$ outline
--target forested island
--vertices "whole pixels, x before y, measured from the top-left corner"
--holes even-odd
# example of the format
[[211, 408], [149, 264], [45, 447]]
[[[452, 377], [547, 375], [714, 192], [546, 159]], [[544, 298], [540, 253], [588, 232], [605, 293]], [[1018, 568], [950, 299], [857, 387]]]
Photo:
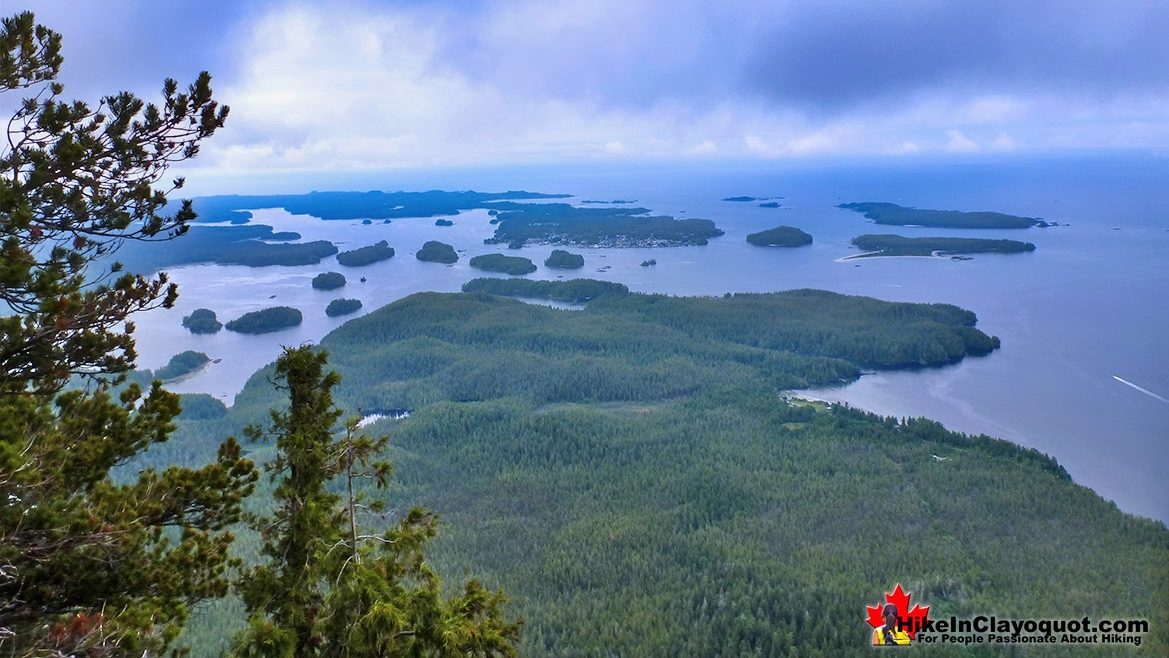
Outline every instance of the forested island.
[[382, 240], [375, 244], [362, 247], [354, 250], [342, 252], [337, 255], [337, 262], [343, 266], [352, 267], [366, 266], [378, 262], [392, 258], [395, 254], [394, 249], [388, 245], [388, 241]]
[[468, 264], [474, 268], [486, 271], [503, 273], [516, 276], [523, 275], [536, 271], [537, 267], [530, 259], [522, 257], [508, 256], [500, 254], [486, 254], [472, 257]]
[[250, 334], [261, 334], [276, 331], [301, 324], [303, 318], [302, 313], [298, 309], [286, 306], [277, 306], [246, 313], [237, 319], [229, 321], [224, 325], [226, 329], [239, 333]]
[[552, 251], [548, 258], [543, 262], [546, 267], [558, 269], [581, 269], [584, 265], [584, 259], [582, 255], [571, 253], [567, 251], [557, 249]]
[[416, 251], [416, 258], [421, 261], [448, 264], [454, 263], [459, 259], [456, 250], [451, 245], [437, 241], [427, 241], [420, 250]]
[[1057, 226], [1057, 223], [1052, 223], [1036, 218], [1018, 216], [995, 212], [980, 211], [976, 212], [918, 209], [885, 202], [840, 203], [837, 207], [861, 213], [878, 224], [943, 228], [1020, 228]]
[[186, 328], [193, 334], [213, 334], [218, 332], [223, 326], [218, 320], [215, 312], [210, 309], [202, 308], [193, 310], [190, 315], [186, 316], [182, 319], [182, 326]]
[[346, 279], [343, 274], [336, 272], [327, 272], [316, 275], [313, 279], [311, 284], [314, 289], [326, 291], [340, 288], [346, 285]]
[[554, 281], [523, 279], [477, 278], [462, 285], [462, 292], [483, 292], [496, 295], [573, 303], [585, 303], [605, 294], [626, 294], [630, 291], [624, 284], [590, 279], [575, 279], [564, 281]]
[[[973, 313], [948, 305], [894, 303], [811, 290], [705, 298], [644, 295], [614, 290], [595, 297], [581, 311], [563, 311], [477, 293], [413, 295], [341, 326], [320, 342], [343, 377], [337, 396], [349, 409], [409, 409], [410, 415], [372, 428], [392, 432], [396, 500], [433, 509], [444, 521], [432, 560], [440, 572], [467, 568], [490, 582], [506, 583], [513, 611], [525, 618], [521, 655], [803, 655], [857, 655], [868, 650], [861, 603], [877, 603], [912, 563], [915, 581], [905, 585], [936, 619], [996, 610], [1019, 616], [1070, 617], [1086, 614], [1084, 602], [1102, 599], [1100, 611], [1169, 622], [1153, 593], [1169, 566], [1169, 532], [1159, 523], [1130, 516], [1071, 480], [1054, 459], [1004, 441], [951, 433], [930, 420], [882, 418], [839, 406], [805, 403], [782, 396], [790, 388], [852, 379], [868, 368], [937, 366], [993, 350], [997, 341], [977, 330]], [[265, 370], [253, 377], [230, 412], [231, 423], [250, 422], [280, 402]], [[563, 299], [581, 281], [480, 280], [466, 288]], [[200, 627], [221, 635], [239, 624], [239, 615], [220, 605]], [[219, 420], [206, 422], [208, 453], [228, 426]]]
[[340, 298], [330, 301], [325, 310], [327, 317], [336, 317], [354, 313], [362, 308], [362, 302], [357, 299]]
[[435, 226], [444, 227], [449, 227], [454, 225], [454, 221], [443, 219], [439, 219], [435, 221]]
[[173, 266], [200, 263], [211, 263], [257, 267], [278, 265], [285, 266], [311, 265], [338, 252], [337, 248], [330, 242], [321, 240], [304, 243], [290, 243], [286, 241], [299, 239], [299, 234], [291, 232], [274, 232], [272, 227], [264, 225], [222, 226], [209, 226], [195, 225], [178, 241], [127, 242], [107, 260], [122, 262], [127, 271], [145, 273], [161, 270]]
[[523, 191], [484, 193], [472, 191], [450, 191], [433, 190], [424, 192], [342, 191], [331, 191], [284, 195], [229, 195], [198, 197], [192, 201], [200, 222], [247, 222], [251, 216], [249, 209], [282, 208], [292, 214], [314, 216], [326, 220], [408, 218], [420, 218], [459, 214], [460, 210], [492, 207], [493, 202], [504, 200], [524, 200], [558, 198], [568, 198], [569, 194], [547, 194]]
[[778, 208], [782, 205], [778, 202], [774, 201], [769, 201], [758, 204], [758, 207], [765, 208]]
[[889, 234], [865, 234], [852, 239], [851, 244], [869, 253], [861, 254], [850, 258], [900, 256], [922, 256], [988, 253], [1021, 253], [1034, 251], [1036, 247], [1033, 243], [1002, 239], [932, 237], [911, 238]]
[[746, 238], [747, 242], [755, 246], [768, 247], [796, 247], [812, 244], [813, 240], [812, 236], [798, 228], [787, 226], [779, 226], [774, 228], [750, 234]]
[[211, 361], [210, 357], [206, 353], [188, 350], [172, 356], [165, 366], [153, 371], [153, 377], [165, 381], [169, 381], [181, 378], [198, 370]]
[[494, 205], [500, 210], [494, 236], [486, 240], [485, 244], [507, 244], [511, 247], [519, 247], [529, 243], [605, 247], [658, 247], [707, 244], [709, 239], [724, 234], [708, 219], [675, 219], [669, 216], [645, 216], [650, 211], [645, 208], [606, 207], [602, 208], [579, 208], [560, 203], [525, 204], [505, 202]]

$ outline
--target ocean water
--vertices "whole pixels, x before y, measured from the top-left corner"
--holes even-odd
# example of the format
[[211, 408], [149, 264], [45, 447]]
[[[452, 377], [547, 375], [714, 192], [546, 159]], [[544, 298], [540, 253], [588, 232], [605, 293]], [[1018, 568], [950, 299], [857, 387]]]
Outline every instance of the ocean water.
[[[1169, 521], [1169, 246], [1169, 160], [1086, 158], [1009, 163], [749, 166], [525, 169], [372, 175], [336, 189], [523, 189], [577, 194], [576, 199], [633, 199], [656, 212], [712, 219], [727, 233], [706, 246], [651, 249], [570, 249], [585, 255], [585, 269], [569, 274], [541, 266], [553, 247], [533, 246], [509, 253], [529, 257], [541, 268], [531, 278], [588, 277], [623, 282], [635, 291], [701, 296], [810, 287], [901, 301], [953, 303], [978, 313], [979, 328], [1002, 339], [1002, 349], [946, 368], [869, 374], [848, 386], [804, 392], [807, 396], [843, 402], [886, 415], [931, 417], [956, 430], [1002, 437], [1056, 456], [1077, 482], [1091, 487], [1125, 511]], [[435, 227], [434, 218], [400, 219], [388, 224], [320, 220], [275, 209], [256, 212], [254, 221], [302, 233], [304, 240], [331, 239], [343, 250], [385, 239], [398, 251], [393, 259], [362, 268], [343, 268], [330, 258], [316, 266], [255, 268], [209, 265], [184, 266], [169, 271], [181, 288], [178, 307], [138, 317], [140, 366], [154, 368], [184, 348], [202, 351], [219, 361], [170, 389], [210, 393], [229, 403], [252, 372], [274, 359], [282, 346], [316, 341], [347, 318], [326, 318], [323, 307], [336, 296], [362, 299], [364, 313], [418, 291], [456, 291], [466, 281], [484, 274], [466, 265], [472, 255], [502, 251], [481, 241], [493, 233], [485, 210], [454, 215], [452, 227]], [[862, 232], [1008, 238], [1036, 243], [1035, 253], [976, 256], [970, 261], [924, 258], [842, 259], [857, 252], [848, 241]], [[888, 201], [925, 208], [996, 211], [1040, 217], [1068, 225], [1044, 229], [966, 230], [876, 226], [858, 214], [834, 207], [845, 201]], [[250, 337], [225, 331], [209, 336], [193, 336], [180, 326], [181, 317], [197, 307], [211, 307], [224, 322], [248, 311], [279, 304], [301, 308], [306, 320], [299, 328]], [[781, 224], [800, 227], [814, 236], [814, 245], [797, 249], [761, 249], [745, 243], [746, 234]], [[453, 244], [461, 260], [452, 266], [417, 261], [413, 254], [429, 238]], [[311, 277], [328, 270], [343, 271], [350, 283], [339, 291], [313, 291]], [[784, 196], [776, 210], [720, 200], [735, 195]], [[650, 257], [657, 266], [640, 267]]]

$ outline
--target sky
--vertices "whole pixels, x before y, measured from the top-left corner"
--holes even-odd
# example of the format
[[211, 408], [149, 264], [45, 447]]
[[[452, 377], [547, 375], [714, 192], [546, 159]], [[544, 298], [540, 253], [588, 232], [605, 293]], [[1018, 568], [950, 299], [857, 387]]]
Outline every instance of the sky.
[[203, 69], [212, 71], [216, 96], [232, 108], [227, 127], [205, 145], [192, 170], [226, 181], [248, 176], [448, 167], [657, 162], [706, 163], [810, 160], [1009, 157], [1106, 151], [1169, 153], [1169, 2], [1158, 0], [867, 0], [771, 1], [611, 0], [288, 1], [0, 0], [0, 14], [29, 10], [64, 37], [66, 95], [90, 101], [124, 89], [155, 98], [165, 77], [189, 83]]

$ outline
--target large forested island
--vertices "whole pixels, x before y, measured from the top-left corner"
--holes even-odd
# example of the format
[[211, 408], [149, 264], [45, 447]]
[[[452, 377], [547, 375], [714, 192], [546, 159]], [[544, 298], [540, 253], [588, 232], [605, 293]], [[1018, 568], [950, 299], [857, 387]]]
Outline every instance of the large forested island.
[[458, 261], [458, 255], [453, 246], [439, 241], [427, 241], [416, 253], [416, 258], [421, 261], [447, 264], [451, 264]]
[[555, 281], [524, 279], [476, 278], [462, 285], [462, 292], [487, 292], [495, 295], [573, 303], [585, 303], [604, 294], [629, 294], [628, 286], [619, 283], [589, 279], [574, 279], [566, 281]]
[[305, 214], [328, 220], [355, 219], [419, 218], [458, 214], [460, 210], [494, 207], [494, 202], [505, 200], [522, 200], [560, 198], [571, 196], [566, 194], [548, 194], [520, 191], [490, 193], [433, 190], [424, 192], [340, 191], [313, 192], [305, 194], [273, 195], [230, 195], [199, 197], [192, 201], [201, 222], [246, 222], [251, 216], [250, 209], [282, 208], [293, 214]]
[[543, 203], [539, 204], [503, 202], [494, 205], [499, 211], [495, 234], [484, 242], [490, 244], [506, 244], [517, 247], [530, 243], [600, 247], [653, 247], [707, 244], [709, 239], [724, 234], [708, 219], [678, 219], [668, 216], [647, 216], [649, 209], [617, 207], [580, 208], [561, 203]]
[[1002, 239], [931, 237], [911, 238], [888, 234], [865, 234], [852, 239], [851, 243], [866, 252], [851, 258], [887, 256], [921, 256], [990, 253], [1021, 253], [1034, 251], [1036, 247], [1033, 243]]
[[1043, 227], [1058, 225], [1038, 218], [1026, 217], [986, 211], [973, 212], [946, 210], [932, 210], [904, 207], [897, 204], [884, 202], [841, 203], [838, 207], [861, 213], [879, 225], [917, 226], [943, 228], [1016, 228]]
[[276, 306], [246, 313], [238, 318], [225, 323], [224, 327], [231, 331], [247, 334], [259, 334], [271, 332], [299, 325], [303, 319], [301, 311], [295, 308], [286, 306]]
[[795, 247], [808, 245], [812, 243], [813, 239], [811, 235], [797, 228], [789, 226], [779, 226], [774, 228], [750, 234], [746, 238], [747, 242], [755, 246], [772, 247]]
[[503, 273], [513, 275], [524, 275], [536, 271], [536, 265], [528, 258], [498, 254], [485, 254], [471, 258], [469, 265], [474, 268], [486, 271]]
[[338, 252], [337, 248], [328, 241], [321, 240], [302, 243], [287, 242], [299, 238], [299, 234], [288, 232], [274, 232], [272, 227], [264, 225], [226, 226], [206, 226], [198, 225], [190, 228], [182, 240], [141, 242], [128, 241], [108, 260], [122, 262], [128, 271], [147, 273], [174, 266], [197, 263], [212, 263], [258, 267], [277, 265], [296, 266], [315, 264]]
[[395, 254], [394, 249], [388, 245], [387, 241], [383, 240], [374, 244], [361, 247], [353, 250], [342, 252], [337, 255], [337, 262], [343, 266], [352, 267], [364, 266], [392, 258]]
[[[374, 427], [391, 433], [397, 477], [391, 506], [425, 505], [444, 519], [433, 560], [443, 573], [468, 569], [492, 585], [504, 585], [525, 622], [521, 655], [787, 655], [862, 656], [870, 652], [863, 610], [900, 582], [939, 618], [989, 613], [1019, 618], [1121, 615], [1151, 619], [1153, 629], [1168, 629], [1163, 587], [1169, 568], [1169, 534], [1160, 523], [1133, 518], [1074, 482], [1053, 459], [1004, 441], [949, 433], [934, 421], [881, 418], [840, 407], [785, 400], [784, 390], [852, 379], [868, 368], [935, 366], [992, 351], [998, 342], [976, 329], [974, 314], [952, 306], [894, 303], [817, 291], [686, 299], [609, 290], [578, 311], [562, 311], [479, 293], [414, 295], [343, 325], [320, 343], [344, 378], [337, 396], [348, 408], [410, 414]], [[231, 409], [231, 423], [253, 422], [280, 400], [265, 369], [254, 376]], [[506, 280], [467, 286], [557, 299], [578, 282]], [[221, 635], [239, 621], [222, 606], [201, 624]], [[207, 427], [207, 446], [232, 426], [219, 421], [183, 424], [187, 433]], [[271, 453], [268, 445], [255, 445], [256, 459]]]

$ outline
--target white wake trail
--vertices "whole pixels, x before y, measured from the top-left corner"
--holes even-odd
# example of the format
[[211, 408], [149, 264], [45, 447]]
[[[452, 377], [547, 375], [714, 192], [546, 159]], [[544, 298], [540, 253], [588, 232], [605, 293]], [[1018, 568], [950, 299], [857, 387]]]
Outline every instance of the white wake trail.
[[1166, 398], [1158, 394], [1148, 390], [1136, 384], [1115, 375], [1112, 377], [1119, 382], [1156, 399], [1162, 402], [1169, 404], [1169, 399]]

